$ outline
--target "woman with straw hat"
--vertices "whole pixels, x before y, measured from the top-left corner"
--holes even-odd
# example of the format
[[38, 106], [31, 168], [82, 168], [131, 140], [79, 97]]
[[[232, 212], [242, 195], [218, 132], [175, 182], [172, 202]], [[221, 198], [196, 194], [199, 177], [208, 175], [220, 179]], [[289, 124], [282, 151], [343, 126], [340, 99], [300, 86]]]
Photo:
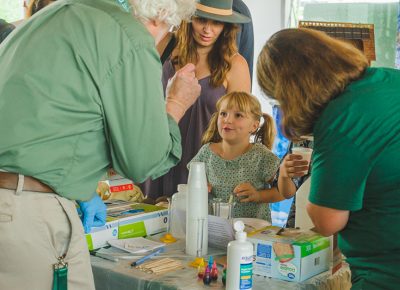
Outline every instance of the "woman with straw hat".
[[251, 85], [249, 70], [246, 60], [238, 52], [236, 44], [237, 24], [251, 22], [250, 18], [232, 10], [232, 0], [199, 0], [196, 11], [190, 22], [183, 22], [177, 32], [177, 44], [171, 55], [170, 59], [165, 62], [163, 68], [163, 83], [165, 88], [169, 79], [173, 76], [174, 72], [188, 63], [193, 63], [196, 67], [196, 76], [202, 88], [201, 96], [185, 114], [179, 124], [182, 136], [182, 158], [180, 163], [169, 171], [167, 175], [152, 181], [147, 181], [143, 188], [148, 197], [155, 198], [162, 196], [171, 196], [176, 190], [179, 183], [187, 183], [188, 172], [186, 165], [195, 155], [201, 147], [201, 138], [216, 107], [216, 103], [221, 96], [233, 91], [244, 91], [250, 93]]

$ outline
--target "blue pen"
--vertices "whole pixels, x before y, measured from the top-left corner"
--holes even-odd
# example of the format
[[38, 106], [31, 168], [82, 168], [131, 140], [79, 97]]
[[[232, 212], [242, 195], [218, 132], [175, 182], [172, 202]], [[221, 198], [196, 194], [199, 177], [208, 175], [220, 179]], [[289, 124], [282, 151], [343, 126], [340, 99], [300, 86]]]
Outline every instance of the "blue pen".
[[143, 257], [131, 263], [131, 267], [134, 267], [139, 265], [150, 259], [158, 254], [162, 253], [164, 251], [164, 247], [162, 247]]

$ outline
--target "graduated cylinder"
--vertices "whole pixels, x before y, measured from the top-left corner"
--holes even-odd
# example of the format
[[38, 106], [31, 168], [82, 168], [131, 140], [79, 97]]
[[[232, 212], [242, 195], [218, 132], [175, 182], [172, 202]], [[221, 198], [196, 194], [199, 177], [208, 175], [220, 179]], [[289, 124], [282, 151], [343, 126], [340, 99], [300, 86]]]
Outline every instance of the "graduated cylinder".
[[207, 180], [205, 170], [205, 166], [203, 162], [192, 162], [190, 165], [187, 189], [188, 189], [186, 219], [186, 253], [192, 256], [203, 256], [207, 255], [208, 247], [208, 195]]

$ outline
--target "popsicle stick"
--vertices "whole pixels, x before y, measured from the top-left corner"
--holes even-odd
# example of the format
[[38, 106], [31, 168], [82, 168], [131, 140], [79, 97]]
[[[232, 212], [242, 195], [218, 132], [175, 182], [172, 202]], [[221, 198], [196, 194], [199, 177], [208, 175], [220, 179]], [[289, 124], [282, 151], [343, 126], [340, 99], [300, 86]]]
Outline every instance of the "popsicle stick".
[[150, 269], [148, 270], [152, 273], [155, 273], [162, 272], [169, 269], [176, 269], [174, 268], [178, 269], [179, 267], [183, 267], [183, 265], [182, 264], [178, 262], [179, 263], [173, 263], [165, 265], [164, 266]]
[[160, 265], [174, 261], [176, 260], [174, 260], [169, 258], [165, 258], [157, 261], [153, 261], [145, 263], [142, 264], [135, 268], [141, 269], [144, 268], [150, 268], [155, 266]]
[[167, 273], [165, 272], [175, 271], [180, 269], [184, 269], [184, 267], [182, 266], [177, 266], [179, 267], [175, 267], [167, 268], [163, 270], [157, 272], [153, 272], [153, 274], [157, 275]]
[[228, 203], [231, 204], [233, 203], [234, 195], [232, 192], [229, 197]]
[[155, 267], [154, 267], [148, 269], [155, 271], [166, 268], [173, 266], [176, 266], [183, 265], [179, 262], [175, 262], [173, 263], [169, 263]]

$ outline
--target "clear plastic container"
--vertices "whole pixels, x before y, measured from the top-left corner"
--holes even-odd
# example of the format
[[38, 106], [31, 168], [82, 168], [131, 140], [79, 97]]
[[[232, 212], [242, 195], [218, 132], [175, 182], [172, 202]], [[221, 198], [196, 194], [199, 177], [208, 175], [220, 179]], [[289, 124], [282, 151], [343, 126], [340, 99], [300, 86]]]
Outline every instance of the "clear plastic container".
[[178, 191], [173, 195], [171, 200], [170, 231], [172, 235], [176, 238], [183, 239], [185, 238], [186, 226], [186, 213], [187, 191], [187, 184], [178, 184]]

